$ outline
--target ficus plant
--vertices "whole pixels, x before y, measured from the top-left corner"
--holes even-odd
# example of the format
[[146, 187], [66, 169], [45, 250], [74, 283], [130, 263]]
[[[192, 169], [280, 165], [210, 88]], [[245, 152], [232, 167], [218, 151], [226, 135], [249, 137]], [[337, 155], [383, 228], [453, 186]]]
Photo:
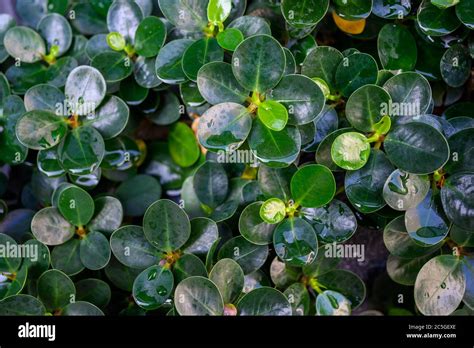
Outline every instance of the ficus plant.
[[306, 0], [85, 0], [17, 0], [14, 13], [0, 13], [0, 315], [112, 315], [213, 316], [368, 315], [472, 315], [474, 311], [474, 109], [472, 101], [474, 42], [472, 0]]

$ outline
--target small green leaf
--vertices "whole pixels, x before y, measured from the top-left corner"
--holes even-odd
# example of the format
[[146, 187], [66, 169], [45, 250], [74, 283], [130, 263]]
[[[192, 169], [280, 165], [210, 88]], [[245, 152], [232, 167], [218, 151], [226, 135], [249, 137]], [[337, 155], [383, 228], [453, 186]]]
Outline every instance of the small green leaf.
[[298, 204], [304, 207], [320, 207], [330, 202], [334, 197], [336, 190], [336, 185], [334, 177], [331, 171], [325, 166], [317, 164], [302, 166], [293, 176], [291, 180], [291, 191], [294, 201]]
[[227, 19], [231, 12], [232, 6], [232, 0], [209, 0], [207, 8], [207, 16], [209, 21], [215, 24], [222, 23]]
[[133, 297], [136, 303], [141, 307], [148, 310], [153, 310], [164, 304], [167, 299], [171, 296], [174, 283], [174, 278], [172, 273], [170, 270], [157, 265], [154, 265], [141, 272], [136, 278], [133, 284]]
[[140, 56], [148, 58], [156, 56], [161, 48], [164, 44], [167, 36], [166, 27], [164, 23], [160, 18], [154, 16], [150, 16], [143, 19], [140, 23], [135, 34], [135, 50]]
[[336, 137], [331, 147], [331, 157], [335, 164], [343, 169], [352, 170], [356, 170], [364, 167], [368, 160], [370, 153], [370, 145], [367, 140], [367, 139], [363, 134], [356, 132], [346, 132]]
[[182, 167], [190, 167], [197, 161], [200, 156], [200, 148], [194, 133], [189, 126], [182, 122], [179, 122], [171, 127], [169, 135], [169, 148], [171, 156], [176, 163]]
[[269, 128], [275, 131], [281, 131], [285, 127], [288, 120], [288, 112], [284, 106], [280, 103], [272, 100], [267, 100], [258, 105], [258, 116], [263, 123]]
[[218, 43], [223, 49], [234, 52], [237, 47], [244, 39], [244, 37], [242, 33], [239, 29], [233, 28], [228, 28], [223, 31], [218, 33], [216, 37]]
[[272, 198], [267, 200], [261, 205], [260, 210], [260, 217], [266, 222], [270, 224], [276, 224], [282, 221], [286, 215], [286, 207], [284, 202], [277, 198]]
[[112, 32], [106, 35], [106, 41], [109, 47], [116, 51], [123, 51], [126, 45], [126, 42], [124, 38], [120, 33], [116, 32]]
[[91, 219], [94, 213], [94, 202], [92, 198], [85, 190], [70, 184], [65, 183], [59, 186], [55, 191], [52, 199], [54, 204], [65, 218], [72, 224], [76, 226], [85, 226]]
[[318, 295], [316, 299], [316, 310], [318, 315], [322, 315], [343, 316], [351, 314], [351, 303], [346, 297], [339, 293], [331, 290], [326, 290]]
[[170, 252], [179, 249], [188, 239], [191, 232], [191, 228], [189, 219], [185, 212], [175, 203], [166, 199], [161, 199], [150, 205], [145, 214], [143, 220], [143, 226], [145, 235], [148, 241], [158, 249], [166, 252]]

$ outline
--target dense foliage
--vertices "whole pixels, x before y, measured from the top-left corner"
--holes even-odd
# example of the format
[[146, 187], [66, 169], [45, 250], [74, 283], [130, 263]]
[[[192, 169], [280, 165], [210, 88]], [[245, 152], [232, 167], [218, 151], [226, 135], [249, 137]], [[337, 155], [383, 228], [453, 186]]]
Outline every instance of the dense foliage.
[[[474, 112], [471, 65], [474, 54], [474, 0], [254, 0], [85, 0], [16, 0], [16, 17], [0, 13], [0, 315], [157, 315], [306, 315], [415, 314], [432, 315], [473, 314], [474, 306]], [[362, 269], [340, 265], [345, 255], [330, 254], [341, 246], [351, 246], [359, 230], [383, 241], [390, 254], [385, 266], [392, 283], [373, 291], [383, 292], [393, 287], [412, 297], [401, 302], [395, 292], [389, 306], [366, 305], [366, 284], [357, 273]]]

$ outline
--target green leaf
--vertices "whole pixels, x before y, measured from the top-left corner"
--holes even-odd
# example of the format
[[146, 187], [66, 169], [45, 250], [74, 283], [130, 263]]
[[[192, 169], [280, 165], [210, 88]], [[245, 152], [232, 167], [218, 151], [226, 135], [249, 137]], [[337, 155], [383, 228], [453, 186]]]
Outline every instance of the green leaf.
[[96, 109], [105, 97], [106, 91], [106, 83], [104, 78], [98, 70], [89, 66], [80, 66], [71, 71], [66, 81], [65, 88], [65, 93], [72, 113], [80, 115], [87, 115]]
[[328, 168], [322, 165], [316, 164], [302, 166], [293, 176], [291, 180], [291, 191], [294, 202], [304, 207], [320, 207], [330, 202], [335, 195], [336, 187], [334, 176]]
[[168, 43], [161, 48], [156, 58], [155, 69], [158, 78], [164, 82], [170, 84], [176, 84], [185, 82], [188, 78], [183, 70], [182, 62], [184, 58], [185, 51], [193, 44], [193, 40], [187, 39], [178, 39]]
[[379, 32], [377, 43], [378, 53], [381, 62], [384, 69], [391, 70], [396, 70], [400, 69], [406, 71], [413, 70], [417, 60], [417, 48], [415, 40], [413, 36], [408, 29], [400, 25], [392, 24], [386, 24]]
[[365, 132], [371, 132], [375, 130], [374, 128], [377, 123], [386, 115], [383, 111], [387, 110], [391, 102], [391, 97], [382, 87], [370, 84], [361, 87], [354, 92], [349, 98], [346, 105], [346, 116], [351, 125], [358, 130]]
[[24, 264], [28, 269], [28, 276], [32, 279], [36, 279], [44, 272], [49, 269], [51, 257], [50, 256], [50, 252], [47, 246], [35, 239], [31, 239], [23, 244], [37, 249], [37, 255], [32, 255], [29, 257], [24, 257]]
[[174, 93], [166, 92], [161, 95], [160, 103], [161, 107], [154, 113], [148, 116], [153, 123], [157, 125], [168, 125], [173, 123], [179, 119], [181, 115], [180, 112], [180, 102]]
[[243, 16], [238, 18], [237, 18], [229, 24], [228, 28], [234, 28], [240, 30], [244, 36], [244, 38], [248, 38], [255, 35], [259, 35], [263, 34], [267, 35], [271, 35], [271, 30], [270, 26], [267, 21], [263, 18], [256, 16]]
[[140, 87], [147, 88], [152, 88], [160, 86], [163, 82], [157, 77], [155, 70], [155, 63], [156, 59], [154, 57], [150, 58], [146, 58], [140, 55], [135, 61], [133, 67], [134, 77], [136, 82]]
[[249, 95], [249, 91], [240, 86], [233, 74], [231, 65], [224, 62], [212, 62], [203, 66], [199, 71], [197, 75], [197, 82], [199, 91], [206, 101], [214, 105], [221, 103], [232, 102], [242, 104]]
[[75, 231], [74, 227], [66, 220], [62, 216], [56, 208], [51, 207], [47, 207], [36, 213], [31, 222], [31, 230], [34, 236], [41, 242], [47, 245], [57, 245], [65, 243], [68, 240], [73, 237]]
[[70, 303], [74, 302], [76, 291], [74, 284], [70, 278], [62, 272], [57, 270], [49, 270], [42, 274], [38, 281], [37, 289], [39, 298], [48, 311], [52, 312], [62, 309]]
[[213, 209], [223, 203], [227, 196], [228, 192], [229, 182], [227, 174], [225, 171], [223, 166], [219, 163], [207, 161], [198, 168], [193, 178], [193, 183], [196, 194], [200, 201]]
[[260, 211], [263, 204], [262, 202], [255, 202], [248, 205], [242, 212], [239, 219], [239, 230], [242, 236], [250, 242], [254, 244], [261, 245], [265, 245], [271, 243], [274, 229], [275, 225], [270, 224], [264, 221], [260, 215]]
[[19, 119], [16, 128], [16, 135], [21, 144], [29, 148], [36, 150], [41, 150], [48, 149], [58, 144], [67, 132], [67, 125], [64, 118], [49, 111], [34, 110], [26, 113]]
[[75, 11], [75, 18], [71, 22], [74, 28], [84, 35], [93, 35], [108, 32], [106, 20], [99, 13], [95, 11], [91, 4], [87, 3], [78, 3], [71, 9]]
[[121, 202], [124, 209], [124, 214], [127, 216], [142, 216], [150, 205], [160, 199], [162, 194], [162, 189], [158, 180], [151, 176], [142, 174], [138, 174], [129, 178], [120, 184], [116, 191], [116, 195]]
[[65, 218], [72, 224], [76, 226], [85, 226], [91, 219], [94, 213], [94, 202], [92, 198], [85, 190], [73, 185], [65, 183], [59, 186], [55, 191], [52, 199], [54, 204]]
[[286, 206], [284, 202], [277, 198], [270, 198], [261, 204], [259, 212], [261, 219], [265, 222], [269, 224], [276, 224], [282, 221], [286, 215]]
[[317, 0], [303, 1], [303, 2], [296, 0], [283, 0], [281, 4], [281, 11], [287, 23], [296, 28], [302, 28], [314, 26], [324, 17], [328, 10], [329, 6], [329, 0]]
[[197, 83], [192, 81], [188, 81], [179, 85], [180, 95], [182, 99], [186, 106], [191, 107], [195, 107], [202, 106], [206, 101], [200, 93]]
[[86, 279], [82, 279], [75, 284], [76, 288], [76, 301], [85, 301], [90, 303], [100, 308], [105, 308], [110, 301], [111, 297], [111, 290], [109, 284], [102, 280], [90, 278]]
[[260, 166], [258, 173], [258, 184], [264, 195], [270, 198], [273, 197], [278, 198], [286, 202], [291, 199], [290, 184], [292, 178], [294, 174], [297, 170], [296, 166], [291, 165], [285, 168], [273, 168], [265, 166]]
[[405, 212], [405, 225], [410, 237], [417, 243], [424, 247], [438, 244], [447, 236], [449, 229], [449, 222], [442, 208], [439, 195], [430, 191], [419, 205], [410, 209]]
[[284, 295], [288, 298], [292, 308], [292, 315], [296, 316], [309, 315], [310, 298], [309, 294], [306, 288], [303, 284], [297, 282], [291, 285], [284, 291]]
[[208, 276], [206, 268], [203, 262], [200, 258], [195, 255], [191, 254], [185, 254], [179, 257], [179, 258], [173, 266], [173, 272], [175, 279], [176, 283], [180, 283], [183, 280], [189, 277], [195, 276], [199, 276], [206, 277]]
[[240, 43], [244, 40], [244, 37], [242, 33], [239, 29], [233, 28], [228, 28], [223, 31], [219, 32], [217, 36], [216, 37], [218, 44], [224, 49], [230, 51], [235, 51], [235, 50]]
[[395, 19], [401, 16], [404, 18], [410, 13], [411, 9], [411, 3], [403, 0], [374, 0], [373, 2], [372, 13], [377, 16], [382, 18], [389, 19]]
[[207, 16], [207, 10], [208, 2], [200, 0], [185, 0], [181, 1], [169, 0], [158, 0], [159, 7], [164, 16], [175, 26], [183, 30], [192, 32], [201, 31], [205, 28], [208, 23]]
[[83, 126], [74, 129], [66, 135], [64, 139], [60, 144], [58, 148], [58, 159], [62, 166], [68, 173], [76, 175], [83, 175], [93, 173], [100, 165], [105, 153], [105, 146], [103, 138], [97, 130], [89, 126]]
[[39, 34], [30, 28], [22, 26], [17, 26], [9, 29], [4, 36], [3, 43], [5, 48], [9, 55], [15, 59], [19, 59], [21, 62], [28, 63], [34, 63], [40, 61], [46, 53], [45, 43]]
[[183, 252], [190, 253], [200, 256], [205, 256], [211, 248], [214, 242], [218, 239], [219, 235], [218, 227], [216, 223], [212, 220], [208, 218], [202, 217], [196, 217], [190, 221], [191, 225], [191, 234], [188, 240], [182, 248]]
[[91, 62], [91, 66], [97, 69], [102, 75], [107, 83], [112, 83], [120, 81], [126, 78], [131, 75], [133, 70], [131, 59], [124, 54], [120, 52], [104, 52], [96, 55]]
[[448, 143], [442, 134], [433, 127], [423, 123], [417, 122], [413, 122], [394, 127], [384, 141], [384, 146], [388, 159], [401, 170], [414, 174], [430, 174], [444, 166], [448, 160], [450, 152]]
[[109, 261], [111, 256], [111, 252], [108, 240], [102, 233], [98, 232], [90, 232], [81, 240], [80, 247], [80, 256], [81, 260], [85, 267], [91, 270], [98, 270], [103, 268], [107, 265]]
[[441, 36], [446, 35], [456, 30], [460, 25], [460, 20], [456, 17], [454, 8], [441, 9], [435, 6], [429, 1], [423, 1], [417, 12], [417, 24], [422, 31], [427, 35], [434, 36]]
[[474, 145], [474, 129], [470, 128], [459, 131], [448, 138], [448, 144], [452, 154], [449, 159], [448, 163], [446, 163], [445, 168], [448, 173], [454, 173], [463, 171], [467, 171], [471, 172], [474, 171], [474, 165], [470, 159], [470, 153]]
[[157, 265], [154, 265], [144, 270], [138, 275], [133, 284], [133, 297], [136, 303], [142, 308], [149, 310], [154, 310], [161, 306], [169, 298], [172, 293], [174, 282], [173, 274], [170, 270]]
[[324, 315], [339, 316], [345, 316], [351, 314], [351, 302], [343, 295], [335, 291], [330, 290], [326, 290], [318, 295], [316, 299], [316, 309], [317, 315], [324, 316]]
[[372, 8], [372, 1], [358, 0], [334, 0], [334, 7], [336, 14], [346, 20], [353, 21], [362, 19], [366, 18], [370, 15]]
[[36, 298], [32, 296], [23, 294], [11, 296], [0, 301], [0, 316], [42, 316], [46, 314], [46, 310], [44, 306], [41, 301]]
[[184, 316], [193, 315], [198, 315], [202, 316], [206, 315], [222, 315], [224, 310], [224, 305], [222, 297], [216, 285], [211, 281], [203, 277], [198, 276], [194, 276], [185, 279], [177, 285], [174, 296], [177, 300], [175, 304], [176, 309], [180, 315]]
[[24, 96], [24, 100], [26, 111], [41, 110], [55, 112], [59, 116], [64, 116], [68, 113], [64, 110], [63, 105], [65, 101], [65, 96], [63, 92], [58, 88], [54, 86], [47, 84], [38, 84], [28, 89]]
[[234, 302], [242, 292], [244, 284], [244, 274], [238, 263], [231, 259], [222, 259], [216, 263], [209, 274], [209, 279], [217, 286], [225, 304], [230, 304]]
[[107, 12], [107, 26], [109, 32], [118, 32], [124, 37], [127, 42], [133, 45], [135, 42], [135, 36], [138, 27], [143, 18], [143, 13], [139, 5], [133, 1], [114, 1]]
[[357, 221], [355, 215], [345, 203], [334, 199], [326, 206], [318, 208], [303, 208], [300, 213], [302, 217], [310, 223], [318, 236], [324, 243], [341, 243], [351, 238], [357, 229]]
[[336, 76], [335, 76], [338, 66], [343, 59], [342, 53], [335, 48], [328, 46], [318, 46], [309, 52], [302, 65], [301, 73], [311, 78], [318, 78], [323, 80], [328, 85], [331, 90], [335, 90], [336, 86]]
[[13, 273], [19, 269], [22, 262], [22, 258], [18, 256], [9, 256], [9, 250], [18, 249], [18, 246], [15, 240], [8, 235], [2, 233], [0, 236], [0, 246], [2, 251], [2, 255], [0, 259], [0, 272], [4, 272]]
[[276, 101], [271, 100], [267, 100], [258, 105], [258, 116], [262, 123], [269, 128], [274, 131], [281, 131], [285, 127], [288, 120], [288, 112], [284, 105]]
[[425, 263], [429, 261], [433, 257], [432, 253], [418, 258], [409, 258], [411, 259], [401, 258], [393, 255], [389, 255], [386, 266], [388, 274], [392, 280], [402, 285], [411, 286], [415, 285], [416, 278], [419, 272]]
[[120, 289], [125, 291], [131, 293], [133, 289], [133, 285], [134, 281], [142, 271], [141, 269], [136, 269], [127, 267], [112, 257], [109, 263], [104, 270], [107, 277], [111, 282], [114, 285]]
[[[112, 32], [106, 35], [106, 42], [111, 49], [119, 52], [124, 50], [126, 46], [126, 42], [125, 39], [120, 33], [116, 32]], [[105, 34], [100, 34], [95, 36], [96, 38], [103, 35]], [[96, 54], [94, 54], [92, 58], [94, 58]], [[101, 43], [103, 42], [102, 40]]]
[[292, 316], [292, 309], [290, 303], [284, 294], [277, 290], [269, 287], [262, 287], [251, 291], [241, 298], [237, 305], [239, 316]]
[[216, 38], [204, 38], [196, 41], [186, 48], [182, 58], [182, 68], [187, 77], [191, 80], [196, 81], [198, 76], [198, 70], [206, 64], [210, 62], [216, 62], [223, 61], [224, 56], [224, 52], [217, 42]]
[[395, 169], [382, 151], [373, 149], [366, 165], [362, 168], [356, 171], [348, 171], [346, 174], [344, 184], [347, 197], [353, 206], [360, 212], [367, 213], [373, 212], [378, 210], [385, 206], [385, 202], [382, 195], [384, 184], [391, 173]]
[[268, 35], [255, 35], [243, 41], [236, 49], [232, 57], [232, 67], [235, 77], [243, 87], [249, 90], [262, 93], [276, 86], [282, 77], [285, 69], [285, 54], [280, 44], [272, 37]]
[[285, 167], [294, 162], [301, 148], [301, 136], [297, 128], [289, 125], [280, 131], [273, 131], [264, 125], [257, 117], [253, 122], [253, 126], [248, 139], [249, 148], [253, 151], [253, 155], [268, 166], [281, 167]]
[[443, 55], [440, 62], [440, 67], [441, 75], [443, 79], [449, 86], [454, 87], [461, 87], [469, 78], [471, 70], [472, 60], [466, 47], [460, 44], [458, 44], [450, 47]]
[[449, 315], [456, 310], [462, 300], [466, 286], [466, 280], [461, 268], [461, 263], [459, 259], [451, 255], [441, 255], [432, 259], [425, 264], [420, 271], [416, 279], [414, 296], [416, 305], [422, 314], [427, 315]]
[[61, 56], [66, 53], [69, 49], [72, 43], [73, 35], [71, 27], [69, 23], [65, 17], [59, 14], [55, 13], [51, 13], [44, 16], [39, 22], [37, 26], [37, 31], [46, 42], [47, 46], [47, 50], [50, 54], [54, 46], [56, 47], [57, 51], [56, 57]]
[[466, 27], [472, 30], [474, 27], [474, 16], [472, 10], [472, 3], [469, 1], [460, 1], [455, 8], [455, 11], [458, 18]]
[[363, 303], [366, 295], [366, 288], [364, 283], [358, 275], [350, 271], [339, 269], [335, 269], [320, 275], [317, 279], [318, 283], [324, 287], [340, 293], [350, 301], [352, 306], [353, 311]]
[[209, 21], [215, 24], [222, 23], [227, 19], [231, 12], [232, 6], [232, 0], [209, 0], [207, 8], [207, 16]]
[[144, 269], [158, 263], [157, 250], [146, 240], [142, 226], [127, 225], [129, 226], [124, 226], [116, 230], [110, 237], [110, 247], [115, 257], [125, 266], [140, 269]]
[[188, 217], [184, 211], [175, 203], [166, 199], [161, 199], [149, 206], [143, 218], [143, 226], [145, 235], [149, 242], [158, 249], [166, 252], [170, 252], [179, 249], [189, 238], [191, 231], [190, 222]]
[[[370, 145], [368, 142], [366, 137], [361, 133], [348, 131], [350, 132], [342, 132], [342, 134], [337, 135], [333, 141], [330, 152], [332, 161], [338, 166], [344, 169], [351, 170], [357, 170], [363, 168], [366, 164], [370, 155]], [[317, 162], [321, 162], [319, 158]], [[321, 142], [320, 148], [323, 144]], [[320, 152], [318, 147], [318, 153]]]
[[474, 201], [472, 195], [469, 194], [474, 186], [474, 173], [459, 173], [448, 177], [446, 180], [444, 185], [441, 189], [441, 199], [444, 210], [448, 218], [459, 227], [468, 230], [474, 230]]
[[169, 141], [168, 143], [171, 156], [176, 163], [182, 167], [191, 167], [199, 158], [201, 153], [199, 145], [192, 129], [186, 124], [182, 122], [178, 122], [172, 126], [168, 137]]
[[297, 266], [302, 266], [311, 263], [316, 256], [318, 248], [318, 241], [314, 230], [310, 224], [301, 218], [289, 218], [284, 220], [275, 229], [273, 237], [273, 242], [277, 255], [285, 262], [290, 265]]
[[397, 169], [388, 177], [383, 189], [383, 196], [386, 203], [393, 209], [401, 211], [405, 211], [416, 206], [423, 201], [430, 188], [430, 182], [428, 176], [424, 175], [409, 174]]
[[113, 197], [109, 196], [103, 196], [95, 199], [94, 203], [95, 209], [94, 216], [87, 226], [90, 231], [95, 231], [100, 232], [106, 235], [109, 235], [117, 229], [119, 228], [122, 222], [123, 214], [123, 209], [121, 204], [119, 200]]
[[343, 58], [339, 64], [335, 73], [336, 88], [346, 97], [348, 97], [356, 90], [360, 87], [369, 84], [376, 84], [378, 73], [377, 63], [371, 55], [363, 53], [355, 53]]
[[143, 57], [147, 58], [156, 56], [161, 48], [164, 44], [167, 36], [166, 27], [164, 23], [160, 18], [154, 16], [150, 16], [143, 19], [140, 23], [136, 31], [135, 36], [135, 49], [138, 54]]
[[284, 76], [277, 86], [273, 90], [270, 97], [271, 99], [284, 105], [288, 111], [288, 123], [294, 125], [299, 125], [306, 124], [314, 120], [322, 111], [325, 103], [325, 98], [320, 88], [310, 79], [301, 75], [294, 74]]
[[244, 272], [244, 274], [252, 273], [262, 267], [267, 258], [269, 250], [267, 245], [256, 245], [251, 243], [241, 236], [237, 236], [224, 243], [218, 253], [218, 259], [230, 258], [238, 263]]
[[85, 267], [82, 262], [80, 256], [80, 246], [81, 244], [79, 239], [71, 239], [63, 244], [57, 246], [52, 250], [51, 257], [51, 264], [53, 268], [59, 270], [63, 272], [69, 276], [75, 275], [83, 271]]
[[121, 99], [112, 95], [104, 100], [104, 102], [95, 110], [94, 117], [90, 120], [85, 120], [82, 125], [90, 125], [96, 129], [97, 129], [104, 139], [110, 139], [115, 137], [122, 133], [122, 132], [126, 126], [129, 119], [129, 109], [126, 103]]
[[69, 304], [62, 310], [61, 315], [64, 316], [104, 316], [104, 313], [96, 306], [90, 303], [82, 301], [78, 301]]

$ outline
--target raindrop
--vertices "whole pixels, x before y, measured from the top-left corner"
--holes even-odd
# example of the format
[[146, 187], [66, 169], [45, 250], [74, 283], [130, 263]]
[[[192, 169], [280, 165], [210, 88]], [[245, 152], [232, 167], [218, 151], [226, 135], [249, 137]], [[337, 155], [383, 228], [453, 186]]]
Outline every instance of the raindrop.
[[156, 291], [157, 291], [157, 294], [161, 296], [166, 296], [168, 292], [166, 288], [163, 286], [159, 286]]

